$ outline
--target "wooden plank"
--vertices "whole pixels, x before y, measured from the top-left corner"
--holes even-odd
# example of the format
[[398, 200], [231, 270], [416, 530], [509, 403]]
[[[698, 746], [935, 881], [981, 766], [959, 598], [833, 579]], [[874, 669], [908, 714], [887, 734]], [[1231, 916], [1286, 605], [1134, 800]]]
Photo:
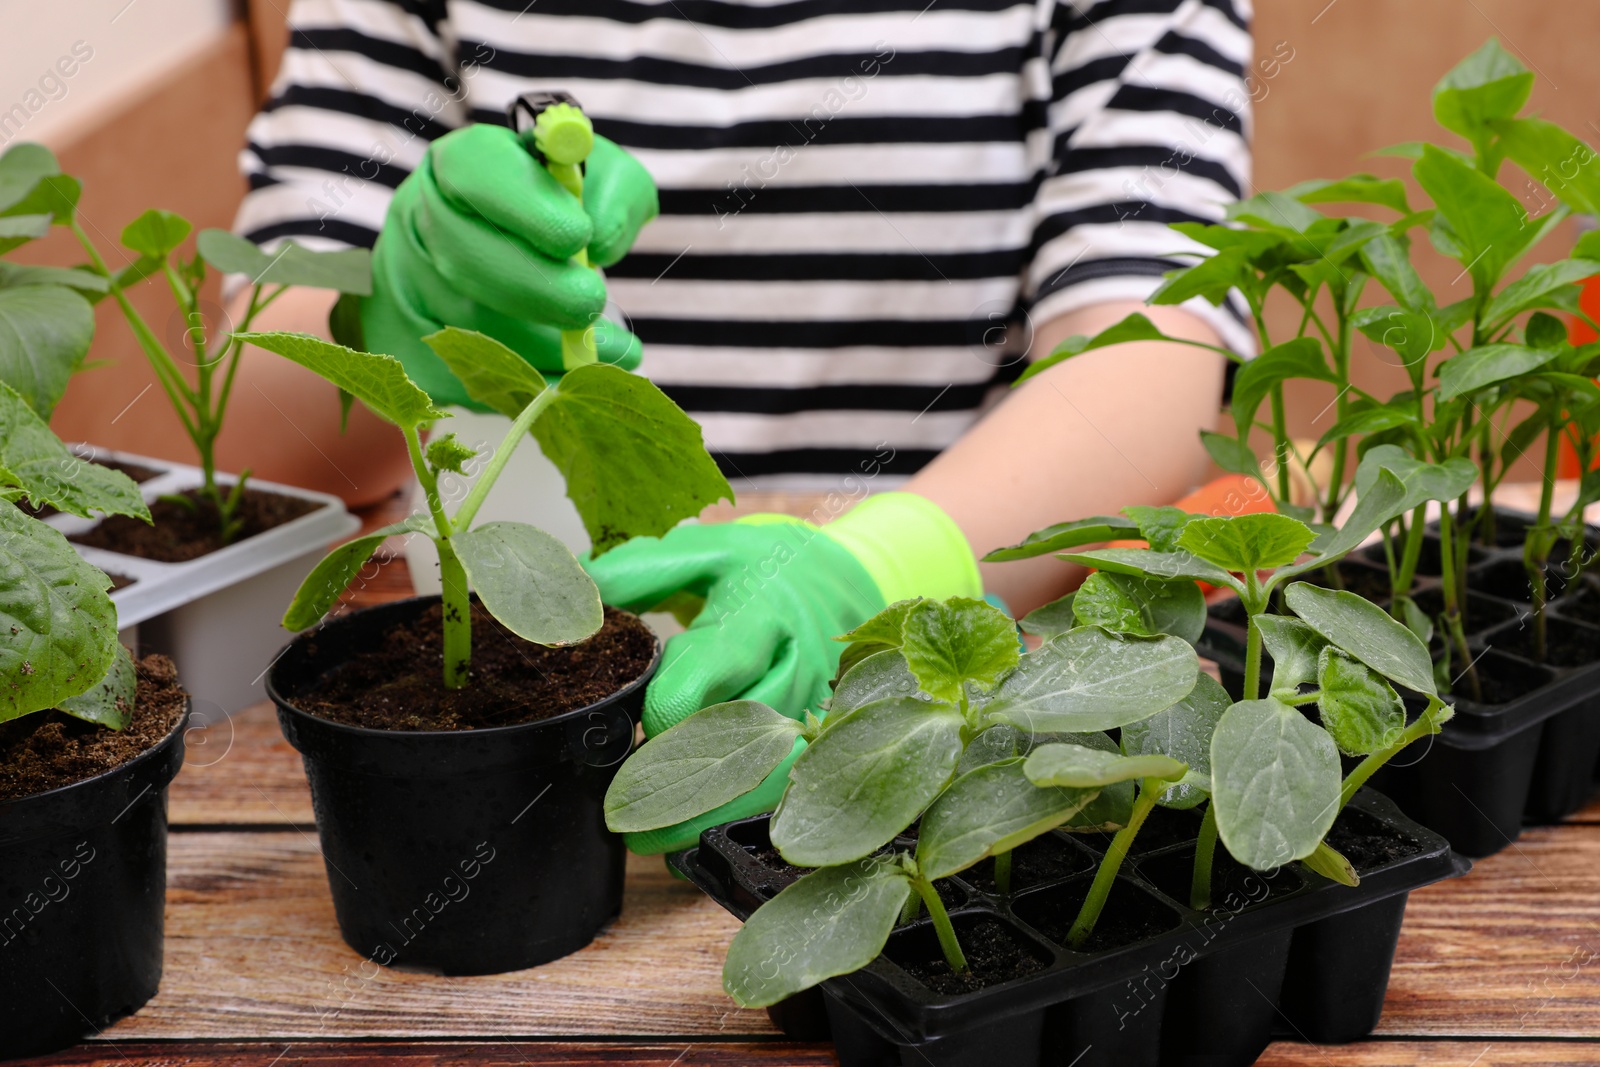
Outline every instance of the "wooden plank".
[[186, 740], [186, 765], [169, 789], [169, 819], [173, 825], [252, 824], [314, 826], [310, 795], [299, 755], [282, 737], [272, 705], [265, 701], [221, 720], [193, 726]]
[[829, 1045], [809, 1045], [778, 1041], [711, 1043], [692, 1042], [627, 1044], [519, 1042], [366, 1042], [154, 1043], [118, 1041], [111, 1050], [102, 1042], [88, 1044], [54, 1055], [17, 1062], [16, 1067], [126, 1067], [130, 1064], [160, 1064], [166, 1067], [197, 1063], [223, 1067], [335, 1067], [346, 1064], [406, 1067], [452, 1067], [469, 1064], [479, 1067], [568, 1067], [597, 1064], [624, 1065], [634, 1067], [833, 1067], [838, 1063]]
[[1256, 1067], [1495, 1067], [1499, 1065], [1522, 1067], [1574, 1067], [1578, 1065], [1600, 1065], [1600, 1042], [1489, 1042], [1475, 1037], [1456, 1041], [1372, 1041], [1343, 1046], [1320, 1046], [1291, 1043], [1274, 1043], [1256, 1063]]
[[763, 1011], [739, 1010], [721, 989], [720, 966], [738, 923], [695, 888], [670, 876], [659, 858], [630, 857], [623, 916], [589, 948], [543, 967], [500, 976], [453, 978], [381, 968], [366, 962], [339, 938], [315, 833], [281, 832], [173, 834], [171, 840], [164, 979], [160, 993], [142, 1011], [106, 1032], [114, 1042], [148, 1039], [523, 1037], [706, 1037], [732, 1039], [775, 1033]]

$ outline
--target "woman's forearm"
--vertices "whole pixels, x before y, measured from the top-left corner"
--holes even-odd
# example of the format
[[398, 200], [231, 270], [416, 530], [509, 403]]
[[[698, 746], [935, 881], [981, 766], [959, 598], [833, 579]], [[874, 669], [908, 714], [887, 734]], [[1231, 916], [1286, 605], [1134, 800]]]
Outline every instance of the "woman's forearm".
[[[1209, 464], [1198, 430], [1215, 426], [1221, 405], [1225, 358], [1198, 348], [1141, 341], [1094, 351], [1056, 366], [1015, 391], [904, 487], [937, 502], [958, 524], [979, 556], [1051, 523], [1097, 514], [1111, 514], [1128, 505], [1170, 503], [1203, 479]], [[1068, 335], [1095, 333], [1135, 310], [1144, 313], [1167, 333], [1217, 344], [1216, 333], [1199, 319], [1179, 309], [1129, 303], [1097, 305], [1052, 321], [1038, 330], [1032, 355], [1042, 356]], [[1081, 570], [1050, 556], [1034, 560], [982, 566], [986, 588], [1004, 598], [1014, 613], [1021, 614], [1064, 593], [1081, 575]]]

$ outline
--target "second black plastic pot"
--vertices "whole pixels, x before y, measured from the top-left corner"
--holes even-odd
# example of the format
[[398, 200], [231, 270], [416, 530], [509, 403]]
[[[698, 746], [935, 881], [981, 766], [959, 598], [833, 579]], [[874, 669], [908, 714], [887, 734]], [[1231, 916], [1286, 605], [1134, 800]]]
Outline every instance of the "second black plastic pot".
[[162, 972], [167, 840], [166, 789], [183, 764], [186, 713], [164, 739], [125, 764], [86, 780], [29, 797], [0, 802], [0, 1059], [34, 1055], [72, 1045], [139, 1008], [156, 993]]
[[647, 684], [659, 659], [659, 650], [645, 674], [605, 700], [549, 718], [513, 726], [457, 731], [385, 731], [338, 724], [301, 711], [292, 700], [354, 653], [379, 645], [387, 631], [415, 617], [439, 600], [437, 596], [403, 600], [337, 617], [295, 639], [266, 678], [285, 738], [303, 755], [338, 923], [346, 943], [375, 963], [419, 965], [453, 975], [497, 973], [540, 965], [583, 948], [621, 911], [625, 853], [620, 838], [606, 830], [602, 808], [605, 792], [633, 742]]

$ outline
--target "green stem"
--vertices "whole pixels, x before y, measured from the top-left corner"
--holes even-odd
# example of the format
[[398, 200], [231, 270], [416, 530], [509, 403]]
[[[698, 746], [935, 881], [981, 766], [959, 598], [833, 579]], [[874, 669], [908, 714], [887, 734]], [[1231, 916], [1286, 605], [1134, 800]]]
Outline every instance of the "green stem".
[[997, 891], [1001, 894], [1007, 894], [1011, 893], [1012, 851], [1008, 850], [998, 854], [994, 858], [993, 875]]
[[471, 627], [470, 590], [465, 570], [451, 544], [452, 525], [444, 510], [435, 475], [424, 459], [418, 429], [413, 426], [404, 429], [409, 455], [415, 472], [423, 488], [436, 533], [434, 540], [440, 561], [442, 594], [443, 682], [447, 690], [465, 687], [469, 676], [471, 653]]
[[1169, 783], [1156, 779], [1146, 779], [1141, 782], [1139, 795], [1134, 804], [1131, 817], [1127, 825], [1116, 833], [1102, 861], [1079, 913], [1067, 935], [1068, 943], [1075, 948], [1081, 947], [1091, 934], [1102, 912], [1117, 874], [1126, 857], [1139, 830]]
[[1450, 718], [1454, 711], [1435, 697], [1430, 695], [1428, 707], [1401, 735], [1399, 740], [1389, 747], [1366, 757], [1347, 775], [1342, 786], [1339, 805], [1341, 809], [1348, 804], [1355, 794], [1375, 772], [1406, 747], [1422, 737], [1439, 732], [1442, 723]]
[[[1409, 594], [1420, 558], [1426, 526], [1426, 502], [1414, 510], [1407, 532], [1398, 571], [1393, 575], [1393, 592], [1396, 597]], [[1400, 608], [1396, 604], [1392, 610], [1398, 612]]]
[[519, 413], [508, 432], [477, 479], [456, 513], [454, 524], [458, 530], [468, 530], [476, 513], [522, 439], [559, 392], [559, 385], [552, 385], [545, 389]]
[[1455, 654], [1464, 665], [1472, 697], [1476, 701], [1482, 701], [1481, 682], [1466, 643], [1456, 571], [1457, 567], [1454, 542], [1456, 538], [1454, 515], [1447, 502], [1441, 502], [1440, 532], [1441, 544], [1441, 592], [1444, 602], [1444, 615], [1449, 636]]
[[1248, 624], [1242, 700], [1254, 700], [1258, 698], [1260, 690], [1262, 639], [1255, 612], [1251, 612], [1248, 617]]
[[955, 973], [967, 973], [969, 967], [945, 907], [933, 883], [919, 874], [911, 879], [913, 885], [929, 913], [946, 961]]
[[1208, 910], [1210, 906], [1212, 869], [1218, 836], [1214, 803], [1208, 803], [1199, 832], [1196, 847], [1195, 860], [1191, 882], [1190, 903], [1195, 910]]
[[1288, 504], [1291, 499], [1291, 482], [1289, 465], [1291, 458], [1291, 450], [1288, 436], [1283, 388], [1281, 382], [1272, 387], [1270, 399], [1271, 403], [1272, 427], [1278, 468], [1276, 473], [1281, 504]]
[[1548, 561], [1550, 538], [1550, 517], [1552, 508], [1554, 483], [1559, 457], [1559, 431], [1553, 424], [1546, 432], [1546, 445], [1538, 519], [1525, 544], [1524, 562], [1532, 588], [1534, 657], [1542, 663], [1547, 657], [1547, 624], [1545, 614], [1548, 597], [1546, 566]]

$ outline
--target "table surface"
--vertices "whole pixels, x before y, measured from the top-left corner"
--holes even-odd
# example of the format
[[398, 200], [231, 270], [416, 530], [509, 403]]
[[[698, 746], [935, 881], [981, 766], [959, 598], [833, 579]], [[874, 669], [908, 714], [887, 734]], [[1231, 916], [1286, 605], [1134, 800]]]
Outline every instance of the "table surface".
[[[623, 915], [590, 946], [568, 958], [534, 969], [491, 977], [447, 978], [368, 966], [337, 934], [309, 796], [298, 756], [282, 739], [270, 708], [263, 704], [191, 735], [186, 767], [172, 786], [165, 973], [160, 992], [143, 1010], [76, 1048], [26, 1063], [90, 1065], [211, 1063], [279, 1067], [365, 1062], [410, 1065], [535, 1065], [618, 1064], [651, 1067], [715, 1064], [795, 1067], [836, 1063], [829, 1046], [785, 1041], [762, 1012], [739, 1009], [720, 989], [720, 967], [737, 922], [693, 887], [670, 878], [659, 859], [629, 857]], [[1372, 1065], [1600, 1064], [1600, 802], [1559, 825], [1529, 828], [1512, 846], [1478, 864], [1469, 876], [1416, 891], [1410, 898], [1381, 1025], [1366, 1043], [1335, 1047], [1274, 1043], [1259, 1063], [1274, 1067]], [[404, 559], [389, 559], [349, 604], [352, 608], [410, 594]]]

